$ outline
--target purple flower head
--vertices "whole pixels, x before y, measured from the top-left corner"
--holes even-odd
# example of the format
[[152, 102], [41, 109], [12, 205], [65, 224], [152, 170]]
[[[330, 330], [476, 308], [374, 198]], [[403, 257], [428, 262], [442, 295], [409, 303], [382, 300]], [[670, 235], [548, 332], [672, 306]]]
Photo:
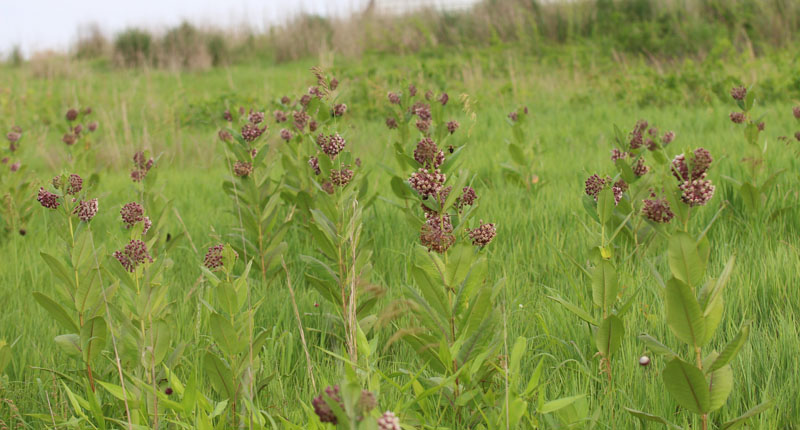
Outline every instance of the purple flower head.
[[714, 195], [715, 188], [710, 180], [705, 179], [706, 175], [704, 172], [700, 178], [683, 182], [680, 186], [682, 193], [682, 198], [683, 202], [692, 207], [705, 205]]
[[674, 215], [667, 200], [663, 198], [659, 199], [652, 198], [654, 199], [647, 199], [643, 200], [643, 204], [642, 213], [645, 218], [657, 223], [669, 223], [674, 216]]
[[740, 101], [744, 100], [747, 94], [747, 92], [746, 88], [742, 86], [737, 86], [739, 87], [734, 87], [732, 88], [730, 93], [733, 99]]
[[301, 131], [304, 129], [310, 118], [310, 116], [304, 111], [294, 111], [292, 115], [293, 115], [294, 125], [297, 130]]
[[418, 163], [424, 167], [433, 168], [438, 168], [444, 161], [444, 154], [437, 146], [431, 138], [426, 137], [417, 143], [416, 149], [414, 151], [414, 158]]
[[74, 208], [73, 214], [77, 215], [80, 220], [84, 222], [89, 222], [96, 214], [98, 210], [98, 203], [97, 198], [86, 201], [80, 201], [78, 205]]
[[733, 112], [729, 115], [732, 122], [738, 124], [744, 123], [746, 119], [745, 114], [742, 112]]
[[281, 129], [280, 134], [282, 140], [287, 141], [287, 142], [291, 140], [293, 136], [291, 132], [287, 129]]
[[518, 114], [516, 111], [512, 111], [514, 112], [511, 112], [507, 115], [509, 119], [513, 122], [516, 122], [518, 119]]
[[319, 165], [319, 162], [317, 157], [310, 157], [308, 161], [309, 166], [311, 167], [315, 174], [315, 175], [319, 175], [321, 172]]
[[446, 125], [449, 132], [451, 134], [455, 133], [455, 131], [459, 128], [460, 124], [457, 122], [459, 121], [451, 120]]
[[425, 93], [425, 99], [429, 101], [433, 98], [434, 94], [432, 90], [427, 90]]
[[388, 92], [387, 96], [390, 103], [393, 104], [400, 104], [401, 102], [400, 96], [397, 93], [393, 92]]
[[637, 122], [632, 133], [637, 134], [643, 134], [645, 130], [646, 130], [648, 126], [648, 122], [643, 119], [641, 119], [637, 121]]
[[628, 157], [629, 153], [621, 151], [618, 149], [614, 148], [611, 152], [611, 161], [615, 161], [619, 159], [624, 159]]
[[322, 151], [332, 159], [344, 149], [346, 142], [338, 133], [326, 136], [320, 133], [317, 137], [316, 142]]
[[223, 244], [218, 244], [211, 247], [209, 247], [207, 252], [204, 257], [204, 261], [203, 263], [205, 267], [212, 271], [215, 271], [223, 267], [222, 255], [225, 245]]
[[218, 132], [218, 136], [221, 141], [226, 142], [231, 142], [233, 141], [233, 137], [231, 133], [227, 130], [223, 129]]
[[80, 134], [81, 133], [83, 129], [83, 125], [81, 124], [77, 124], [72, 130], [73, 132], [76, 136]]
[[421, 229], [420, 236], [420, 243], [430, 251], [431, 250], [441, 254], [447, 251], [455, 242], [455, 236], [452, 234], [453, 228], [449, 215], [445, 214], [441, 216], [430, 216]]
[[248, 118], [249, 122], [253, 124], [259, 124], [263, 122], [265, 118], [265, 113], [263, 112], [255, 112], [251, 111]]
[[245, 178], [252, 174], [253, 170], [253, 166], [251, 162], [236, 161], [233, 167], [233, 172], [235, 176]]
[[432, 116], [431, 112], [431, 108], [429, 104], [422, 102], [418, 102], [411, 106], [409, 110], [412, 115], [416, 115], [419, 119], [423, 121], [427, 121], [431, 120]]
[[377, 405], [377, 400], [372, 392], [366, 390], [362, 390], [359, 400], [359, 404], [360, 410], [364, 412], [368, 412], [374, 409]]
[[70, 195], [74, 195], [78, 193], [82, 190], [83, 180], [79, 175], [75, 174], [71, 174], [68, 179], [67, 186], [65, 190], [66, 194]]
[[409, 179], [409, 183], [414, 190], [416, 190], [421, 197], [426, 198], [429, 196], [437, 194], [446, 180], [446, 175], [438, 170], [431, 172], [425, 169], [420, 168], [417, 172], [413, 173]]
[[628, 190], [628, 184], [624, 180], [620, 179], [612, 185], [612, 190], [614, 197], [615, 201], [615, 205], [619, 203], [624, 193], [624, 192]]
[[254, 124], [246, 123], [241, 129], [241, 134], [243, 139], [247, 142], [252, 142], [262, 135], [266, 129], [266, 126], [260, 128]]
[[62, 142], [69, 146], [73, 145], [77, 141], [77, 137], [74, 134], [70, 133], [65, 133], [62, 137]]
[[354, 174], [354, 172], [346, 167], [344, 167], [340, 170], [331, 170], [330, 175], [330, 180], [332, 184], [341, 187], [345, 187], [351, 180]]
[[794, 136], [797, 141], [800, 141], [800, 131], [799, 131], [795, 133]]
[[337, 424], [337, 419], [328, 403], [328, 398], [332, 401], [339, 404], [342, 409], [344, 409], [343, 402], [339, 394], [339, 388], [337, 384], [336, 386], [330, 387], [331, 386], [325, 388], [325, 393], [318, 396], [313, 399], [312, 402], [315, 414], [319, 417], [320, 422], [326, 423]]
[[462, 189], [462, 194], [457, 200], [457, 205], [459, 210], [466, 206], [470, 206], [474, 204], [477, 199], [477, 195], [475, 191], [472, 187], [467, 186]]
[[16, 172], [20, 169], [21, 165], [22, 164], [18, 161], [10, 165], [9, 170], [12, 172]]
[[311, 120], [309, 124], [309, 130], [310, 132], [314, 132], [317, 130], [318, 126], [318, 124], [316, 120]]
[[378, 426], [378, 430], [401, 430], [399, 420], [392, 411], [386, 411], [377, 421]]
[[275, 110], [273, 114], [275, 119], [277, 123], [281, 123], [287, 121], [287, 116], [285, 112], [281, 110]]
[[385, 122], [388, 129], [396, 129], [398, 126], [398, 124], [395, 118], [393, 117], [388, 117]]
[[338, 117], [340, 117], [344, 115], [344, 114], [347, 110], [347, 105], [343, 103], [340, 103], [335, 105], [332, 112], [333, 116]]
[[431, 120], [420, 120], [422, 119], [418, 120], [417, 119], [416, 126], [419, 131], [423, 133], [427, 133], [428, 132], [431, 125]]
[[645, 164], [645, 160], [644, 157], [639, 157], [634, 165], [632, 169], [635, 175], [639, 177], [643, 176], [649, 172], [650, 168]]
[[20, 138], [22, 134], [15, 132], [11, 131], [13, 132], [8, 132], [6, 136], [9, 142], [13, 144], [17, 142]]
[[667, 131], [663, 136], [661, 140], [662, 140], [662, 144], [665, 146], [672, 142], [673, 141], [675, 137], [675, 133], [672, 131]]
[[414, 84], [409, 84], [408, 88], [409, 96], [411, 97], [415, 97], [417, 93], [417, 89]]
[[303, 107], [307, 107], [308, 105], [311, 101], [312, 97], [310, 95], [306, 94], [302, 96], [299, 101], [300, 103]]
[[139, 204], [135, 202], [131, 202], [126, 204], [121, 208], [120, 213], [123, 222], [126, 226], [126, 228], [130, 228], [138, 222], [142, 222], [144, 219], [144, 208]]
[[440, 96], [438, 100], [441, 104], [443, 106], [444, 106], [448, 103], [449, 99], [449, 97], [447, 93], [445, 92], [443, 92]]
[[79, 114], [78, 110], [73, 108], [72, 108], [67, 111], [65, 116], [67, 120], [71, 122], [76, 120]]
[[796, 106], [792, 108], [793, 115], [796, 119], [800, 119], [800, 106]]
[[338, 88], [339, 82], [336, 78], [332, 78], [329, 83], [329, 87], [331, 90], [335, 90]]
[[94, 132], [96, 131], [98, 127], [98, 123], [93, 121], [88, 124], [88, 128], [89, 132]]
[[146, 261], [153, 262], [152, 258], [149, 254], [146, 244], [140, 240], [132, 240], [120, 251], [116, 251], [112, 254], [128, 272], [133, 272], [137, 266], [146, 262]]
[[44, 188], [40, 188], [38, 193], [37, 200], [43, 207], [50, 209], [55, 209], [61, 204], [58, 201], [58, 196], [45, 190]]
[[284, 105], [288, 105], [291, 103], [291, 99], [287, 96], [283, 96], [281, 99], [281, 103]]
[[229, 122], [232, 122], [233, 120], [232, 114], [231, 113], [229, 109], [226, 109], [223, 113], [223, 119]]
[[496, 235], [496, 226], [492, 223], [486, 223], [484, 224], [481, 220], [481, 225], [475, 229], [469, 230], [469, 236], [474, 246], [484, 247], [490, 243]]
[[585, 194], [595, 199], [596, 200], [599, 193], [604, 188], [606, 184], [606, 180], [600, 177], [596, 173], [586, 179], [585, 184]]

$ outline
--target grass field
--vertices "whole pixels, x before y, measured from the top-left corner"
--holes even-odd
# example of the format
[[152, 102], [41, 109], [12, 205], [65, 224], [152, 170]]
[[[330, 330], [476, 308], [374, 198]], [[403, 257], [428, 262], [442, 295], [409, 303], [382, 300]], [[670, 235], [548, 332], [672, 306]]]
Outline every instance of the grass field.
[[[489, 260], [488, 282], [506, 279], [496, 301], [500, 321], [493, 336], [513, 342], [519, 336], [528, 339], [519, 378], [527, 382], [541, 359], [543, 370], [538, 398], [546, 400], [585, 395], [570, 406], [586, 417], [570, 427], [538, 411], [534, 400], [519, 428], [639, 428], [636, 419], [624, 411], [624, 406], [664, 417], [683, 428], [701, 429], [701, 421], [681, 408], [664, 388], [660, 374], [666, 362], [635, 337], [647, 332], [681, 353], [693, 356], [671, 333], [664, 319], [664, 295], [658, 279], [669, 275], [665, 240], [657, 240], [634, 254], [629, 243], [619, 244], [617, 265], [625, 298], [638, 291], [625, 322], [626, 332], [613, 362], [614, 384], [607, 385], [590, 327], [547, 296], [559, 296], [590, 310], [592, 281], [569, 261], [587, 262], [598, 237], [582, 205], [584, 181], [591, 173], [610, 174], [614, 124], [627, 132], [641, 118], [677, 135], [669, 150], [677, 153], [703, 146], [716, 159], [709, 175], [717, 187], [713, 200], [695, 214], [690, 230], [699, 232], [720, 212], [708, 233], [712, 251], [707, 272], [718, 275], [732, 255], [737, 260], [726, 291], [721, 325], [707, 348], [720, 351], [750, 319], [750, 337], [732, 364], [735, 386], [723, 408], [709, 419], [708, 428], [717, 428], [761, 402], [773, 400], [773, 406], [745, 423], [748, 429], [795, 429], [800, 421], [800, 379], [796, 378], [800, 345], [798, 274], [800, 270], [797, 141], [792, 137], [799, 125], [791, 113], [799, 91], [790, 72], [795, 61], [782, 52], [755, 60], [728, 59], [716, 63], [652, 65], [636, 62], [620, 67], [611, 62], [585, 60], [587, 53], [565, 51], [556, 56], [531, 58], [489, 50], [427, 58], [423, 55], [293, 62], [276, 66], [242, 65], [199, 72], [106, 69], [81, 62], [56, 76], [38, 77], [25, 67], [0, 69], [0, 123], [8, 130], [19, 124], [25, 135], [18, 153], [30, 182], [29, 199], [35, 203], [24, 237], [11, 231], [0, 244], [0, 338], [12, 344], [10, 361], [0, 382], [0, 420], [10, 428], [49, 428], [60, 421], [73, 428], [99, 428], [95, 413], [76, 411], [64, 387], [85, 395], [83, 363], [67, 355], [52, 339], [65, 332], [31, 296], [34, 291], [55, 295], [57, 281], [39, 254], [64, 251], [48, 211], [35, 202], [35, 191], [59, 173], [97, 174], [98, 215], [90, 222], [94, 240], [110, 253], [126, 244], [129, 234], [119, 223], [119, 209], [140, 193], [128, 176], [134, 152], [145, 149], [158, 156], [155, 181], [173, 205], [158, 233], [186, 234], [169, 254], [173, 264], [165, 270], [172, 347], [185, 342], [184, 354], [171, 368], [183, 381], [197, 376], [201, 395], [220, 401], [200, 363], [214, 344], [205, 301], [209, 286], [200, 268], [207, 249], [239, 228], [235, 206], [221, 185], [229, 174], [218, 132], [223, 110], [241, 105], [267, 111], [269, 145], [284, 145], [270, 114], [281, 95], [296, 97], [315, 81], [309, 69], [318, 64], [341, 81], [339, 98], [349, 109], [338, 127], [353, 155], [359, 157], [377, 200], [363, 211], [363, 234], [372, 253], [372, 282], [386, 289], [374, 312], [377, 316], [402, 296], [403, 287], [417, 285], [408, 268], [420, 237], [391, 192], [389, 170], [397, 170], [392, 144], [397, 136], [385, 127], [387, 93], [414, 83], [422, 90], [448, 91], [454, 117], [462, 126], [451, 138], [463, 146], [462, 167], [471, 171], [480, 201], [477, 217], [497, 224], [497, 238], [483, 251]], [[252, 301], [265, 300], [254, 316], [254, 325], [270, 333], [258, 356], [263, 367], [256, 379], [265, 383], [253, 402], [281, 428], [321, 428], [310, 403], [324, 386], [340, 383], [346, 373], [337, 310], [303, 279], [310, 266], [300, 255], [318, 255], [319, 248], [298, 217], [288, 228], [284, 256], [304, 329], [315, 381], [312, 387], [284, 271], [266, 284], [256, 277], [249, 279]], [[367, 334], [375, 347], [369, 366], [380, 371], [380, 409], [393, 410], [409, 428], [492, 428], [491, 424], [466, 425], [443, 413], [413, 411], [413, 393], [403, 387], [424, 364], [407, 343], [388, 341], [411, 317], [403, 316]], [[734, 108], [726, 94], [735, 83], [763, 84], [764, 101], [756, 106], [767, 124], [759, 142], [768, 146], [765, 164], [769, 172], [785, 168], [758, 214], [746, 212], [738, 194], [723, 176], [742, 179], [748, 175], [742, 161], [749, 146], [727, 116]], [[505, 143], [513, 138], [507, 114], [523, 105], [529, 108], [524, 145], [534, 153], [529, 169], [539, 181], [525, 188], [506, 179], [500, 166], [511, 160]], [[65, 111], [72, 106], [91, 106], [99, 128], [92, 136], [92, 157], [71, 170], [62, 137]], [[124, 405], [107, 392], [99, 398], [109, 428], [128, 428]], [[119, 384], [110, 342], [96, 360], [100, 379]], [[162, 428], [202, 427], [191, 419], [162, 408]], [[273, 179], [290, 174], [276, 160], [270, 167]], [[217, 429], [230, 427], [227, 410], [213, 420]], [[461, 108], [461, 94], [469, 94], [469, 113]], [[651, 355], [651, 366], [639, 366], [639, 356]], [[510, 346], [500, 346], [500, 355], [508, 356]], [[283, 201], [280, 211], [285, 216], [290, 206]], [[155, 426], [143, 419], [142, 429]]]

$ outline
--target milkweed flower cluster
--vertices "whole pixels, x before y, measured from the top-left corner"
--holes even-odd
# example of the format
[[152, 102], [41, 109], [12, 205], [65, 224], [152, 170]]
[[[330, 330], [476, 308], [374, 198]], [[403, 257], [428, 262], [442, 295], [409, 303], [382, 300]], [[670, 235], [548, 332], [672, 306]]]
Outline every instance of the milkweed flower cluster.
[[320, 149], [333, 160], [345, 147], [346, 143], [345, 139], [341, 137], [338, 133], [333, 133], [335, 134], [327, 135], [321, 134], [316, 137], [316, 142]]
[[210, 270], [213, 271], [219, 270], [223, 265], [222, 259], [222, 255], [224, 248], [224, 244], [218, 244], [208, 248], [207, 252], [204, 257], [203, 265]]
[[656, 223], [669, 223], [674, 216], [674, 215], [668, 202], [665, 198], [656, 198], [655, 194], [651, 194], [651, 198], [643, 200], [642, 216]]
[[61, 204], [58, 200], [58, 196], [55, 194], [45, 190], [45, 189], [40, 187], [37, 197], [37, 201], [44, 207], [48, 209], [57, 209], [60, 204]]
[[97, 214], [98, 208], [98, 202], [96, 198], [85, 201], [81, 200], [78, 204], [73, 211], [73, 214], [77, 215], [80, 220], [84, 222], [89, 222]]
[[154, 165], [154, 160], [152, 157], [148, 158], [143, 151], [139, 151], [134, 154], [133, 159], [134, 167], [130, 174], [131, 178], [133, 182], [141, 182], [146, 176], [150, 170]]
[[91, 106], [81, 110], [74, 108], [68, 109], [65, 115], [68, 125], [68, 131], [62, 136], [62, 140], [66, 145], [71, 146], [78, 142], [85, 133], [82, 135], [83, 130], [87, 129], [91, 134], [97, 130], [98, 126], [97, 122], [89, 122], [85, 128], [83, 124], [76, 122], [79, 120], [89, 116], [92, 112]]
[[486, 223], [484, 224], [481, 220], [481, 225], [475, 229], [469, 230], [469, 236], [473, 244], [480, 247], [483, 247], [489, 244], [496, 235], [496, 229], [494, 223]]
[[146, 234], [152, 225], [152, 223], [149, 218], [144, 216], [144, 208], [139, 204], [135, 202], [131, 202], [126, 204], [121, 208], [120, 213], [123, 222], [126, 228], [130, 229], [132, 227], [137, 223], [142, 222], [144, 226], [142, 234]]
[[138, 266], [147, 262], [154, 262], [148, 251], [147, 246], [143, 240], [133, 239], [121, 250], [113, 252], [113, 257], [116, 258], [126, 271], [133, 273]]
[[390, 411], [386, 411], [378, 420], [378, 430], [401, 430], [399, 420], [394, 413]]
[[325, 388], [325, 393], [318, 396], [312, 400], [312, 404], [315, 413], [321, 422], [326, 423], [330, 423], [336, 425], [339, 421], [324, 396], [326, 395], [334, 402], [340, 404], [340, 409], [344, 409], [343, 399], [341, 399], [338, 385], [332, 387], [330, 386]]

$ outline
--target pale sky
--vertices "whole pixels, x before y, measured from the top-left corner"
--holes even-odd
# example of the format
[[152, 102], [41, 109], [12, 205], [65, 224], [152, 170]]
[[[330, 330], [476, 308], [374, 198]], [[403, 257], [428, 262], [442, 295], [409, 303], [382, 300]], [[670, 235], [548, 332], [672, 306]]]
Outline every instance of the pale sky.
[[[336, 15], [341, 16], [363, 8], [370, 0], [126, 0], [0, 0], [0, 58], [9, 53], [14, 46], [20, 46], [26, 56], [35, 51], [48, 49], [67, 50], [76, 39], [79, 29], [95, 22], [108, 37], [127, 27], [137, 26], [153, 30], [162, 30], [186, 20], [202, 26], [209, 25], [220, 28], [234, 28], [243, 24], [259, 31], [302, 13], [310, 13], [328, 16]], [[377, 0], [378, 4], [396, 12], [422, 6], [454, 8], [465, 7], [479, 0]]]

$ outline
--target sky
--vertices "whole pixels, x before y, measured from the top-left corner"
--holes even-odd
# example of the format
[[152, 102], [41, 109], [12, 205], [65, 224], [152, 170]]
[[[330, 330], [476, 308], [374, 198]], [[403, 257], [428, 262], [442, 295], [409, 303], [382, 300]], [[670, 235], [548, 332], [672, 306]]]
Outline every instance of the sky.
[[[201, 25], [211, 25], [221, 28], [235, 28], [244, 24], [255, 30], [261, 30], [284, 21], [301, 13], [312, 13], [327, 16], [348, 14], [355, 10], [361, 10], [370, 0], [126, 0], [0, 0], [0, 56], [8, 53], [17, 45], [26, 56], [33, 52], [47, 49], [66, 50], [76, 40], [79, 29], [96, 23], [107, 36], [129, 27], [136, 26], [154, 30], [161, 30], [186, 20]], [[462, 4], [470, 3], [476, 0], [376, 0], [397, 8], [425, 4], [432, 5], [445, 3]]]

